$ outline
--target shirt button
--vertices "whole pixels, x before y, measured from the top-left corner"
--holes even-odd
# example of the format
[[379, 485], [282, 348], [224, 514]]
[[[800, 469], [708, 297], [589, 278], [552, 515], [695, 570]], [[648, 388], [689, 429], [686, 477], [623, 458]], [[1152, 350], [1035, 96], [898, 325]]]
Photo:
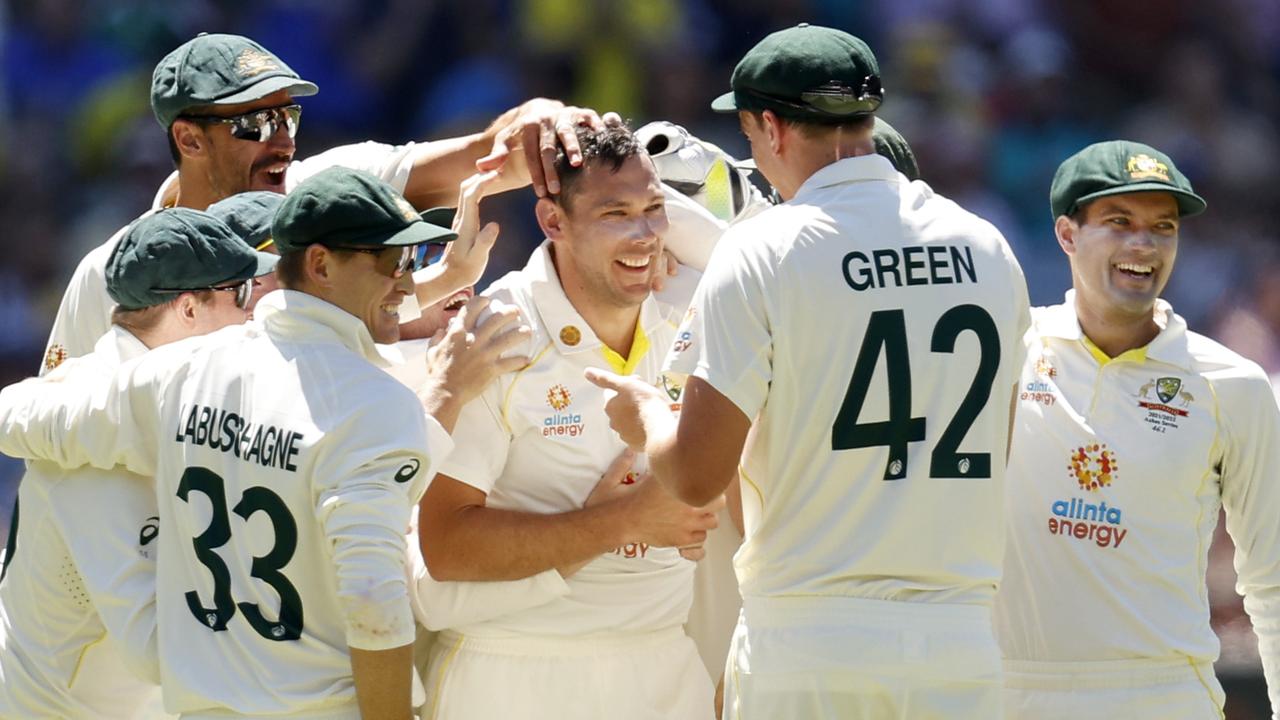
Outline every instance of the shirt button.
[[568, 325], [560, 329], [559, 336], [562, 343], [569, 346], [575, 346], [581, 341], [581, 332], [576, 326]]

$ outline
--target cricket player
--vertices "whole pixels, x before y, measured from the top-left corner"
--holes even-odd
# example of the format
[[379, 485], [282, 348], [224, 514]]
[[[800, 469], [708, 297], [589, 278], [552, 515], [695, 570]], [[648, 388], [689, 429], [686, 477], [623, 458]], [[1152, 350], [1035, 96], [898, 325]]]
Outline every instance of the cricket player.
[[[284, 198], [283, 194], [267, 191], [245, 191], [211, 204], [206, 211], [226, 224], [251, 247], [260, 252], [278, 255], [271, 234], [272, 221]], [[273, 272], [255, 280], [247, 308], [252, 319], [252, 312], [258, 301], [271, 291], [278, 289], [279, 285]]]
[[[543, 99], [534, 99], [501, 115], [482, 133], [427, 143], [408, 143], [396, 146], [370, 142], [338, 147], [304, 160], [294, 161], [295, 141], [303, 108], [295, 100], [318, 92], [317, 85], [303, 79], [267, 49], [244, 36], [202, 33], [165, 56], [153, 71], [150, 106], [165, 132], [177, 171], [160, 187], [151, 210], [173, 205], [202, 209], [232, 194], [252, 190], [283, 193], [326, 167], [343, 166], [366, 171], [389, 183], [419, 209], [455, 203], [460, 182], [477, 170], [500, 170], [500, 178], [487, 186], [490, 193], [532, 184], [539, 195], [558, 191], [558, 181], [544, 156], [560, 141], [570, 153], [571, 162], [581, 162], [572, 127], [582, 124], [599, 127], [602, 121], [594, 112]], [[112, 249], [124, 233], [123, 229], [81, 260], [64, 294], [47, 347], [42, 371], [46, 372], [68, 358], [86, 354], [110, 325], [111, 304], [105, 292], [104, 267]], [[426, 286], [406, 302], [405, 320], [439, 299]]]
[[413, 246], [453, 234], [429, 224], [391, 186], [365, 173], [332, 167], [304, 181], [280, 206], [271, 233], [281, 256], [276, 272], [283, 287], [259, 302], [254, 323], [166, 346], [122, 367], [112, 382], [89, 394], [60, 392], [52, 382], [27, 381], [0, 392], [1, 452], [56, 461], [60, 466], [116, 466], [154, 477], [164, 531], [159, 537], [157, 580], [158, 656], [166, 710], [188, 717], [408, 718], [410, 711], [412, 618], [407, 594], [404, 535], [411, 508], [451, 442], [447, 434], [461, 406], [498, 373], [528, 361], [499, 356], [528, 338], [501, 312], [479, 327], [471, 314], [440, 342], [443, 351], [432, 356], [434, 382], [417, 397], [378, 368], [386, 363], [377, 344], [395, 342], [400, 322], [395, 307], [412, 292]]
[[[665, 187], [679, 190], [674, 197], [668, 192], [667, 209], [671, 227], [666, 237], [667, 247], [682, 262], [702, 272], [716, 244], [729, 225], [760, 213], [771, 205], [753, 186], [745, 169], [754, 164], [739, 161], [714, 145], [693, 136], [680, 126], [659, 120], [635, 131], [650, 153]], [[694, 598], [686, 630], [697, 646], [713, 681], [721, 683], [729, 646], [742, 603], [731, 559], [743, 540], [739, 482], [733, 480], [726, 489], [727, 508], [718, 516], [719, 527], [709, 532], [704, 546], [705, 556], [696, 566]], [[876, 117], [872, 136], [875, 152], [889, 159], [895, 168], [911, 182], [922, 179], [913, 151], [903, 136], [886, 121]], [[668, 368], [668, 376], [682, 383], [694, 370], [693, 356], [685, 354]], [[683, 197], [696, 202], [694, 209], [684, 211]], [[700, 214], [710, 214], [716, 225], [698, 219]]]
[[658, 383], [662, 349], [671, 342], [682, 308], [661, 303], [650, 294], [654, 275], [660, 271], [666, 222], [663, 193], [652, 163], [630, 131], [616, 124], [602, 131], [580, 130], [584, 167], [572, 169], [561, 155], [557, 162], [561, 193], [538, 201], [536, 213], [547, 238], [522, 270], [507, 275], [486, 291], [496, 304], [515, 305], [533, 325], [532, 364], [503, 376], [463, 410], [454, 434], [456, 446], [420, 504], [421, 549], [429, 575], [439, 582], [538, 580], [538, 603], [446, 629], [435, 644], [426, 683], [428, 718], [711, 718], [712, 686], [683, 627], [691, 599], [693, 564], [679, 555], [678, 547], [702, 543], [717, 507], [686, 508], [653, 482], [639, 482], [617, 499], [582, 509], [592, 491], [625, 447], [608, 429], [600, 391], [582, 379], [584, 367], [610, 368]]
[[[155, 493], [149, 479], [123, 472], [88, 468], [66, 471], [47, 461], [31, 462], [19, 490], [21, 522], [0, 583], [0, 717], [136, 718], [160, 691], [156, 652], [155, 579], [159, 524]], [[132, 225], [107, 263], [107, 288], [116, 305], [113, 328], [99, 340], [93, 352], [63, 366], [49, 379], [91, 394], [98, 385], [109, 383], [119, 365], [154, 348], [246, 321], [249, 290], [255, 278], [271, 271], [277, 259], [254, 251], [232, 229], [205, 213], [181, 208], [153, 214]]]
[[746, 539], [734, 560], [744, 603], [727, 664], [726, 717], [989, 718], [1000, 717], [1000, 660], [989, 617], [1002, 557], [1001, 507], [1012, 389], [1021, 365], [1021, 337], [1029, 322], [1025, 281], [1005, 241], [989, 224], [896, 172], [889, 160], [873, 153], [873, 115], [883, 98], [876, 59], [864, 42], [839, 30], [803, 25], [767, 36], [737, 64], [728, 93], [712, 103], [715, 110], [737, 113], [758, 168], [785, 202], [728, 229], [710, 262], [671, 354], [696, 357], [677, 421], [663, 395], [635, 379], [589, 370], [591, 381], [620, 393], [607, 404], [612, 425], [632, 448], [646, 451], [654, 477], [691, 506], [707, 502], [740, 474]]
[[996, 628], [1005, 660], [1008, 718], [1054, 720], [1098, 713], [1137, 720], [1223, 718], [1224, 694], [1212, 671], [1220, 646], [1210, 626], [1205, 580], [1207, 554], [1221, 508], [1236, 549], [1237, 584], [1257, 635], [1274, 718], [1280, 707], [1280, 495], [1275, 475], [1280, 463], [1280, 414], [1264, 371], [1257, 365], [1194, 331], [1159, 297], [1174, 267], [1182, 221], [1207, 207], [1168, 155], [1141, 143], [1119, 140], [1090, 145], [1061, 164], [1049, 192], [1056, 237], [1071, 266], [1073, 285], [1062, 304], [1035, 309], [1020, 385], [1005, 508], [1009, 520], [1004, 580], [996, 601]]

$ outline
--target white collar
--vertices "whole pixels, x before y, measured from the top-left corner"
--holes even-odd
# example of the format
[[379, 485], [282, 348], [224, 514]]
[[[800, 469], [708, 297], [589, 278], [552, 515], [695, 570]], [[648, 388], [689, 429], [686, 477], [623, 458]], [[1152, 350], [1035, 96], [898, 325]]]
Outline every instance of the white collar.
[[[532, 254], [522, 272], [529, 281], [534, 305], [558, 350], [563, 355], [601, 348], [603, 344], [568, 298], [558, 277], [550, 251], [550, 240], [545, 240]], [[639, 321], [646, 334], [652, 334], [665, 320], [655, 298], [651, 292], [642, 303]]]
[[94, 354], [110, 362], [115, 366], [141, 356], [149, 351], [148, 347], [129, 331], [118, 325], [114, 325], [96, 342], [93, 350]]
[[[1189, 370], [1193, 367], [1194, 360], [1188, 346], [1187, 324], [1182, 317], [1173, 312], [1171, 305], [1163, 299], [1157, 299], [1153, 309], [1153, 318], [1161, 329], [1157, 336], [1147, 345], [1146, 357]], [[1063, 304], [1042, 308], [1036, 320], [1036, 331], [1040, 336], [1068, 340], [1082, 340], [1085, 336], [1080, 326], [1076, 308], [1076, 291], [1072, 288], [1065, 293]]]
[[803, 182], [790, 202], [804, 201], [804, 197], [820, 189], [846, 183], [866, 181], [876, 181], [899, 182], [900, 175], [888, 159], [877, 154], [872, 154], [840, 159], [819, 169]]
[[292, 340], [337, 343], [357, 353], [376, 366], [382, 368], [404, 360], [393, 346], [376, 344], [363, 321], [344, 310], [318, 297], [296, 290], [281, 289], [270, 292], [260, 299], [254, 309], [255, 320], [270, 334], [280, 334]]

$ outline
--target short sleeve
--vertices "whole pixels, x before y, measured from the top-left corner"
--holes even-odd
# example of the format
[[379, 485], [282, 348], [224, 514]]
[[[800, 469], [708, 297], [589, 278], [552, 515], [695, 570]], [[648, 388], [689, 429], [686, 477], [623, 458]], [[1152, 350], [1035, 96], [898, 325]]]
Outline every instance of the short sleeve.
[[502, 400], [507, 384], [500, 379], [490, 384], [489, 388], [462, 409], [453, 431], [454, 449], [447, 459], [439, 466], [439, 473], [453, 478], [486, 494], [490, 493], [505, 466], [511, 439], [510, 431], [502, 416]]
[[399, 192], [403, 193], [417, 158], [426, 145], [412, 142], [401, 145], [393, 145], [369, 141], [355, 144], [339, 146], [294, 163], [290, 167], [287, 177], [290, 189], [307, 178], [325, 169], [337, 166], [366, 172], [390, 184]]
[[111, 327], [111, 314], [115, 304], [107, 293], [105, 270], [107, 259], [125, 230], [121, 230], [103, 245], [89, 252], [77, 266], [62, 298], [47, 345], [43, 363], [40, 369], [42, 375], [55, 368], [66, 359], [81, 357], [93, 351], [95, 344]]
[[[748, 417], [755, 417], [764, 404], [772, 378], [772, 334], [765, 293], [766, 283], [773, 279], [763, 270], [767, 264], [753, 254], [747, 243], [726, 237], [711, 260], [677, 334], [677, 338], [664, 365], [677, 373], [686, 368], [690, 374], [701, 378], [736, 405]], [[731, 229], [730, 234], [737, 232], [743, 225]]]

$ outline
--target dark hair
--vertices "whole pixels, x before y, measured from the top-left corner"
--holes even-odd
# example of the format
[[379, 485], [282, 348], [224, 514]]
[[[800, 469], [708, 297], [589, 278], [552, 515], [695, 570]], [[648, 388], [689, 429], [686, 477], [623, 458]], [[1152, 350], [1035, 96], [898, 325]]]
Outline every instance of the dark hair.
[[297, 289], [305, 279], [305, 256], [307, 247], [301, 247], [281, 254], [274, 271], [280, 286], [287, 289]]
[[571, 196], [588, 164], [605, 164], [611, 172], [616, 173], [629, 158], [644, 154], [643, 147], [630, 128], [623, 124], [606, 126], [602, 131], [578, 126], [576, 133], [583, 161], [580, 166], [575, 167], [570, 164], [563, 148], [558, 146], [554, 167], [560, 181], [561, 190], [556, 199], [565, 209], [569, 209]]

